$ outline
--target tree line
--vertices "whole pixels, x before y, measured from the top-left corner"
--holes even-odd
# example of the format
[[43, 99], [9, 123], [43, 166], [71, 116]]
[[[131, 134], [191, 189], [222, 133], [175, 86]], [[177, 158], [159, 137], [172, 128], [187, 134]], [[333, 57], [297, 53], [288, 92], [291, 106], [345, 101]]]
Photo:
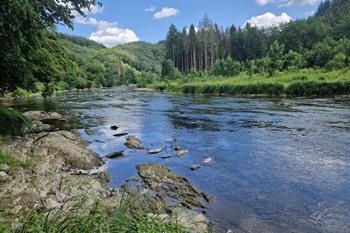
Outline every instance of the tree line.
[[[211, 71], [215, 74], [233, 75], [242, 70], [253, 72], [257, 69], [265, 71], [271, 75], [274, 71], [292, 68], [319, 68], [336, 69], [345, 67], [349, 65], [350, 47], [350, 0], [328, 0], [321, 3], [314, 16], [304, 19], [294, 21], [277, 27], [267, 28], [258, 28], [248, 23], [243, 28], [232, 26], [226, 28], [220, 27], [206, 16], [198, 23], [198, 28], [193, 25], [180, 31], [174, 25], [170, 26], [165, 42], [166, 56], [181, 73], [186, 74], [190, 72], [207, 72]], [[169, 66], [169, 60], [163, 64]]]

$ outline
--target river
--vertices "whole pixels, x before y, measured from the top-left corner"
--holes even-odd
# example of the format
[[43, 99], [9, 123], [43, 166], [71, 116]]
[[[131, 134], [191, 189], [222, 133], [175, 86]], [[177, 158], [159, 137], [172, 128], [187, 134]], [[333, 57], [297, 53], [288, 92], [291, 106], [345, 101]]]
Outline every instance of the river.
[[[317, 99], [309, 98], [252, 98], [188, 96], [147, 91], [136, 91], [124, 88], [79, 91], [63, 93], [49, 100], [34, 98], [17, 100], [12, 106], [20, 111], [33, 110], [57, 111], [65, 115], [69, 119], [59, 127], [78, 129], [83, 139], [89, 141], [89, 148], [102, 156], [118, 150], [126, 150], [127, 157], [108, 161], [108, 170], [111, 177], [110, 187], [117, 187], [136, 174], [135, 165], [146, 163], [157, 163], [168, 167], [187, 178], [202, 191], [215, 196], [215, 200], [208, 205], [207, 215], [221, 233], [231, 228], [235, 232], [314, 232], [341, 233], [349, 232], [350, 226], [350, 98], [338, 98]], [[114, 132], [109, 127], [115, 124], [121, 127], [118, 132], [127, 132], [140, 138], [147, 148], [166, 147], [162, 154], [149, 155], [144, 151], [127, 150], [123, 144], [126, 139], [113, 137]], [[161, 155], [173, 153], [170, 147], [175, 144], [189, 150], [188, 156], [162, 159]], [[195, 171], [189, 169], [192, 164], [198, 164], [202, 167]], [[86, 134], [85, 128], [92, 129], [93, 133]], [[208, 157], [212, 160], [209, 164], [203, 163]]]

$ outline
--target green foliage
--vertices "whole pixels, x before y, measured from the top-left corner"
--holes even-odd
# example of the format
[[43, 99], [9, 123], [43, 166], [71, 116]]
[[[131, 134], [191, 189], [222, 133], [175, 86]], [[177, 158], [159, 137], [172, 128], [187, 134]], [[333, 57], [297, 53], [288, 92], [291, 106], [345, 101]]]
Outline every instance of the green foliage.
[[[103, 232], [126, 233], [132, 232], [147, 233], [159, 232], [166, 233], [185, 233], [189, 231], [175, 223], [165, 223], [155, 217], [153, 218], [148, 216], [147, 213], [141, 210], [136, 210], [131, 207], [128, 200], [124, 200], [118, 207], [112, 209], [102, 205], [97, 201], [90, 210], [83, 210], [80, 208], [75, 208], [67, 212], [60, 210], [46, 214], [36, 213], [32, 213], [22, 219], [22, 224], [12, 232], [17, 233], [82, 233], [80, 232], [89, 233]], [[0, 229], [2, 229], [6, 232], [7, 227], [0, 224]]]
[[232, 60], [232, 59], [229, 55], [227, 59], [218, 59], [214, 64], [211, 71], [212, 74], [218, 76], [224, 76], [231, 77], [235, 76], [239, 74], [241, 70], [241, 65], [239, 62]]
[[195, 94], [235, 95], [280, 95], [303, 96], [321, 96], [344, 95], [350, 95], [350, 72], [348, 69], [329, 72], [310, 70], [305, 69], [295, 72], [290, 72], [278, 73], [271, 77], [267, 77], [260, 75], [255, 75], [249, 76], [242, 74], [233, 78], [230, 77], [226, 78], [222, 76], [211, 76], [191, 77], [185, 76], [182, 78], [171, 81], [167, 83], [161, 82], [157, 84], [147, 85], [150, 87], [175, 92], [181, 92]]
[[20, 113], [13, 110], [10, 110], [4, 107], [0, 106], [0, 135], [19, 135], [23, 134], [25, 130], [29, 128], [31, 125], [31, 120], [26, 117]]
[[175, 79], [176, 77], [177, 69], [176, 69], [173, 61], [169, 59], [167, 59], [162, 62], [162, 78], [165, 79]]

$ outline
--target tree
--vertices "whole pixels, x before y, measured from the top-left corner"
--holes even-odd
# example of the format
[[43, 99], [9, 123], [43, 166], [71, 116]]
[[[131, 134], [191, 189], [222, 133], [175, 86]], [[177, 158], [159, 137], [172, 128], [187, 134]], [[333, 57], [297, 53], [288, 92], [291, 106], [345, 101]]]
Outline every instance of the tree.
[[1, 2], [0, 11], [0, 69], [2, 73], [2, 77], [0, 81], [0, 86], [8, 88], [12, 90], [25, 79], [26, 80], [33, 79], [33, 75], [31, 67], [36, 64], [31, 63], [30, 58], [37, 50], [43, 47], [43, 39], [49, 28], [55, 27], [55, 24], [60, 23], [73, 27], [72, 19], [76, 13], [84, 15], [84, 9], [90, 9], [92, 5], [96, 4], [96, 0], [64, 0], [60, 1], [52, 0], [7, 0]]
[[174, 79], [176, 76], [176, 69], [172, 60], [168, 59], [162, 62], [162, 78], [167, 79]]
[[269, 74], [269, 76], [271, 76], [273, 75], [275, 71], [280, 70], [282, 69], [283, 61], [283, 56], [284, 46], [279, 44], [276, 40], [270, 47], [268, 54], [268, 58], [269, 58], [267, 66], [267, 70]]

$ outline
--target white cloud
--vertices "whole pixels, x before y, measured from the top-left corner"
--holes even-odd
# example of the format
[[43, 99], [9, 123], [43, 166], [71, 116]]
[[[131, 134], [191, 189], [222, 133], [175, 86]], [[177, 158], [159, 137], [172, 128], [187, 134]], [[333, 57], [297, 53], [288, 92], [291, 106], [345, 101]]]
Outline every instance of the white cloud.
[[269, 4], [275, 4], [279, 6], [286, 6], [303, 5], [313, 5], [321, 1], [322, 0], [256, 0], [256, 1], [258, 4], [263, 6]]
[[175, 16], [181, 12], [178, 9], [166, 7], [164, 8], [163, 8], [159, 11], [154, 14], [153, 17], [155, 19], [159, 19]]
[[287, 23], [291, 21], [292, 19], [287, 13], [283, 13], [279, 16], [274, 14], [270, 12], [268, 12], [262, 15], [256, 16], [255, 16], [248, 20], [245, 24], [249, 23], [253, 26], [255, 26], [259, 28], [266, 28], [275, 26], [279, 26], [281, 24]]
[[155, 6], [151, 6], [147, 8], [143, 11], [150, 12], [155, 12], [156, 11], [156, 7]]
[[99, 4], [95, 4], [97, 5], [93, 5], [90, 10], [89, 12], [89, 10], [85, 8], [83, 11], [85, 12], [83, 13], [90, 14], [88, 13], [92, 14], [96, 14], [104, 12], [103, 11], [103, 7]]
[[140, 40], [134, 31], [130, 29], [126, 28], [127, 29], [117, 27], [117, 22], [110, 22], [102, 20], [98, 20], [91, 17], [87, 18], [81, 17], [76, 17], [75, 22], [81, 24], [90, 25], [96, 27], [98, 30], [94, 32], [90, 35], [89, 39], [93, 40], [99, 43], [103, 44], [108, 47], [112, 47], [121, 44], [138, 41]]

